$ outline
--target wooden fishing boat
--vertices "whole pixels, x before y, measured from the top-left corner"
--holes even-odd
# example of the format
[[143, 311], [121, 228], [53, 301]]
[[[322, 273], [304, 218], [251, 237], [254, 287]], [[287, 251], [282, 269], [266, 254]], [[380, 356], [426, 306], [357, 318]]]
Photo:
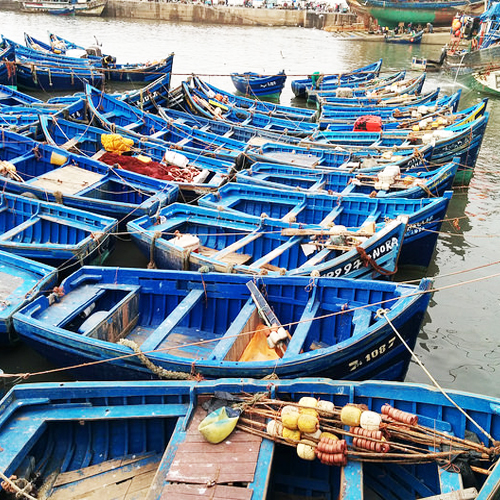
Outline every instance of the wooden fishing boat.
[[[458, 160], [436, 170], [402, 174], [399, 167], [389, 166], [379, 173], [365, 174], [354, 172], [346, 172], [339, 169], [335, 171], [266, 163], [254, 163], [248, 168], [236, 173], [237, 183], [246, 183], [278, 189], [289, 189], [300, 192], [319, 193], [329, 193], [342, 196], [351, 194], [388, 198], [399, 197], [412, 199], [430, 196], [442, 196], [445, 191], [451, 189], [458, 167]], [[387, 174], [385, 182], [381, 180]]]
[[45, 103], [42, 100], [16, 90], [10, 86], [0, 84], [0, 110], [4, 109], [7, 106], [27, 106], [34, 105], [37, 107], [43, 107]]
[[107, 3], [107, 0], [24, 0], [26, 1], [18, 0], [21, 4], [21, 10], [30, 13], [46, 13], [58, 15], [74, 15], [97, 16], [101, 16]]
[[354, 97], [364, 97], [372, 93], [375, 95], [378, 93], [384, 92], [390, 87], [396, 88], [396, 85], [401, 88], [409, 83], [404, 81], [406, 71], [400, 71], [400, 72], [384, 77], [380, 77], [369, 81], [365, 84], [359, 84], [354, 87], [345, 87], [332, 84], [328, 85], [324, 85], [319, 89], [309, 89], [307, 92], [307, 99], [308, 103], [314, 103], [318, 102], [318, 98], [322, 96], [335, 96], [348, 99]]
[[383, 86], [384, 85], [389, 85], [394, 82], [403, 80], [406, 75], [406, 69], [398, 72], [389, 74], [372, 79], [365, 82], [354, 83], [351, 85], [347, 85], [333, 81], [323, 82], [319, 85], [317, 89], [307, 89], [308, 101], [309, 99], [309, 95], [321, 94], [323, 92], [330, 92], [335, 91], [341, 94], [345, 93], [346, 94], [355, 93], [367, 88], [369, 89]]
[[[126, 155], [106, 150], [102, 141], [107, 131], [100, 128], [59, 118], [55, 119], [44, 115], [39, 120], [41, 130], [38, 139], [94, 159], [110, 166], [104, 168], [104, 171], [114, 170], [115, 164], [121, 167], [120, 174], [126, 172], [134, 172], [141, 177], [147, 176], [163, 180], [163, 189], [158, 186], [153, 190], [159, 193], [168, 191], [166, 186], [175, 184], [182, 190], [184, 198], [190, 198], [193, 194], [199, 194], [215, 190], [225, 181], [233, 168], [233, 163], [184, 151], [180, 153], [172, 149], [168, 149], [165, 144], [143, 140], [138, 140], [133, 136], [125, 134], [122, 136], [112, 135], [117, 141], [117, 147], [121, 148], [127, 142], [134, 141]], [[145, 185], [140, 191], [148, 192]], [[169, 195], [169, 202], [173, 201], [173, 197]], [[134, 211], [136, 217], [140, 215]], [[73, 138], [69, 142], [68, 137]]]
[[[398, 266], [405, 265], [426, 268], [430, 263], [445, 214], [452, 195], [452, 191], [447, 191], [442, 198], [409, 199], [397, 198], [370, 198], [351, 195], [336, 196], [325, 193], [303, 193], [252, 185], [228, 183], [215, 193], [208, 194], [198, 200], [199, 206], [207, 207], [220, 211], [250, 215], [258, 217], [264, 216], [288, 222], [298, 223], [301, 227], [310, 226], [318, 226], [326, 230], [334, 229], [362, 232], [371, 225], [373, 231], [383, 228], [388, 220], [394, 220], [401, 215], [408, 216], [408, 228], [405, 234], [398, 261]], [[303, 229], [296, 234], [306, 234]], [[312, 230], [310, 234], [316, 234], [318, 230]]]
[[[315, 110], [284, 105], [251, 99], [228, 92], [213, 85], [203, 80], [198, 75], [194, 75], [188, 79], [188, 83], [199, 91], [203, 92], [210, 99], [217, 99], [224, 103], [226, 102], [251, 111], [261, 111], [273, 116], [277, 116], [286, 117], [290, 119], [302, 119], [307, 118], [311, 121], [314, 121]], [[172, 107], [176, 99], [176, 94], [180, 90], [182, 93], [182, 88], [177, 91], [172, 93], [171, 102], [168, 107]]]
[[342, 83], [346, 85], [350, 85], [354, 83], [364, 82], [379, 76], [383, 60], [381, 59], [375, 62], [348, 72], [332, 74], [315, 75], [314, 84], [312, 76], [304, 79], [296, 79], [291, 82], [291, 88], [296, 97], [306, 97], [306, 91], [311, 88], [318, 88], [322, 83], [333, 82]]
[[117, 223], [116, 219], [109, 218], [57, 204], [3, 192], [0, 196], [0, 250], [4, 250], [20, 256], [55, 265], [80, 265], [94, 261], [103, 262], [113, 247], [114, 242], [110, 235], [116, 228]]
[[109, 131], [132, 136], [140, 140], [146, 138], [153, 142], [166, 145], [183, 152], [210, 155], [217, 154], [219, 158], [233, 162], [246, 149], [246, 144], [228, 137], [224, 138], [215, 134], [185, 126], [181, 123], [176, 123], [143, 111], [91, 86], [86, 85], [86, 94], [88, 109], [92, 117], [92, 124], [98, 125]]
[[397, 34], [393, 32], [385, 35], [384, 40], [386, 43], [401, 44], [407, 44], [416, 45], [421, 43], [424, 32], [425, 31], [421, 30], [417, 32]]
[[321, 129], [327, 128], [328, 124], [346, 121], [351, 123], [368, 114], [371, 116], [376, 116], [380, 117], [384, 126], [390, 125], [397, 128], [406, 128], [408, 123], [415, 119], [424, 119], [429, 115], [438, 114], [457, 113], [457, 111], [461, 95], [461, 88], [458, 91], [450, 95], [445, 95], [440, 98], [438, 93], [435, 100], [417, 105], [391, 106], [376, 106], [362, 107], [346, 106], [331, 104], [322, 105], [320, 114], [317, 120]]
[[41, 61], [34, 62], [28, 59], [18, 57], [16, 63], [17, 84], [21, 89], [30, 90], [55, 91], [72, 91], [83, 90], [86, 83], [90, 83], [95, 86], [103, 87], [105, 78], [102, 68], [98, 68], [90, 66], [86, 67], [57, 66]]
[[[65, 293], [50, 305], [48, 297], [40, 296], [14, 315], [14, 325], [22, 339], [58, 366], [70, 366], [78, 377], [121, 380], [158, 378], [162, 369], [172, 371], [174, 377], [185, 378], [191, 374], [199, 374], [206, 378], [219, 378], [227, 376], [261, 378], [274, 372], [279, 378], [291, 378], [309, 375], [356, 379], [373, 378], [395, 380], [403, 379], [411, 357], [389, 323], [397, 329], [408, 344], [413, 347], [429, 300], [430, 280], [424, 278], [418, 286], [381, 281], [260, 275], [252, 277], [232, 274], [183, 272], [140, 269], [84, 267], [61, 283]], [[291, 335], [282, 344], [284, 354], [276, 356], [266, 348], [263, 356], [243, 358], [243, 354], [255, 334], [254, 344], [259, 342], [261, 333], [259, 323], [268, 321], [263, 311]], [[388, 309], [385, 318], [374, 315], [381, 306]], [[105, 363], [81, 365], [94, 359], [106, 360]], [[365, 356], [374, 350], [378, 352], [366, 362]], [[140, 351], [153, 365], [146, 365]]]
[[130, 217], [156, 213], [159, 208], [177, 200], [179, 188], [173, 183], [140, 175], [110, 166], [105, 166], [101, 162], [67, 151], [78, 146], [77, 138], [67, 139], [62, 148], [40, 143], [22, 135], [4, 129], [0, 146], [0, 158], [3, 169], [0, 173], [0, 179], [4, 190], [17, 194], [29, 194], [31, 197], [53, 202], [119, 219], [123, 223]]
[[57, 283], [57, 270], [47, 265], [28, 259], [23, 258], [8, 252], [0, 251], [0, 345], [5, 346], [12, 344], [19, 339], [13, 328], [12, 321], [13, 314], [35, 297], [42, 291], [49, 290]]
[[[85, 57], [73, 57], [66, 54], [47, 50], [32, 49], [34, 43], [24, 46], [3, 37], [3, 44], [14, 46], [16, 57], [24, 64], [30, 63], [38, 67], [58, 70], [56, 73], [66, 68], [67, 73], [89, 71], [100, 71], [108, 81], [121, 82], [119, 81], [149, 83], [166, 74], [170, 75], [172, 71], [174, 53], [165, 58], [151, 63], [133, 63], [121, 64], [116, 62], [116, 58], [110, 55], [98, 56], [89, 55], [84, 49]], [[68, 90], [68, 88], [62, 88], [59, 90]], [[88, 81], [92, 83], [92, 78]]]
[[263, 75], [255, 72], [231, 73], [231, 79], [237, 91], [246, 97], [263, 98], [274, 100], [278, 100], [284, 87], [286, 79], [286, 75], [284, 70], [274, 75]]
[[347, 0], [348, 4], [354, 12], [358, 12], [362, 15], [369, 16], [377, 20], [379, 25], [394, 28], [401, 22], [407, 24], [411, 23], [415, 26], [420, 25], [425, 26], [428, 22], [435, 26], [449, 26], [457, 12], [464, 12], [472, 16], [478, 15], [482, 13], [484, 8], [484, 3], [478, 0], [443, 0], [436, 2], [429, 2], [425, 0], [409, 1], [385, 0], [367, 0], [360, 2], [357, 0]]
[[[392, 130], [385, 134], [381, 134], [377, 141], [374, 134], [367, 132], [345, 133], [322, 131], [315, 133], [309, 145], [316, 148], [320, 142], [328, 144], [332, 147], [338, 146], [345, 147], [349, 145], [352, 152], [357, 148], [365, 150], [370, 142], [372, 147], [380, 152], [384, 149], [391, 154], [396, 154], [399, 147], [407, 148], [411, 145], [418, 146], [426, 145], [432, 147], [431, 161], [435, 165], [442, 165], [450, 162], [455, 157], [460, 157], [460, 166], [454, 181], [463, 185], [469, 184], [490, 115], [486, 110], [487, 99], [467, 118], [445, 128], [429, 132]], [[270, 149], [273, 145], [267, 145], [260, 149]], [[270, 152], [266, 150], [266, 155], [269, 156]], [[305, 139], [304, 144], [309, 143]]]
[[[391, 275], [395, 272], [407, 221], [407, 217], [401, 217], [373, 233], [373, 227], [365, 227], [360, 231], [350, 231], [345, 228], [326, 230], [320, 226], [303, 226], [299, 224], [226, 212], [181, 204], [173, 204], [162, 209], [156, 217], [143, 217], [129, 222], [127, 226], [133, 240], [145, 255], [149, 256], [152, 264], [165, 269], [191, 270], [208, 269], [220, 272], [232, 272], [256, 275], [264, 273], [290, 276], [317, 274], [324, 276], [374, 277], [380, 274]], [[337, 211], [331, 210], [330, 217], [334, 218]]]
[[492, 69], [484, 70], [472, 73], [469, 78], [467, 82], [468, 86], [473, 89], [483, 93], [490, 94], [496, 96], [500, 96], [500, 69], [496, 68], [490, 68]]
[[[493, 499], [498, 483], [498, 451], [494, 442], [498, 437], [498, 399], [457, 391], [446, 391], [450, 398], [428, 385], [377, 381], [349, 382], [302, 378], [293, 381], [283, 380], [259, 381], [246, 379], [194, 382], [165, 381], [131, 382], [82, 382], [18, 384], [2, 400], [3, 414], [0, 423], [0, 444], [5, 450], [0, 459], [0, 467], [6, 477], [5, 489], [19, 486], [34, 495], [41, 490], [54, 500], [80, 494], [97, 495], [104, 500], [123, 497], [123, 491], [135, 492], [136, 497], [152, 499], [190, 497], [194, 500], [203, 498], [252, 499], [295, 497], [352, 499], [377, 497], [398, 500], [417, 500], [425, 497]], [[266, 433], [266, 422], [274, 419], [281, 423], [281, 408], [287, 405], [297, 408], [313, 401], [327, 408], [319, 415], [320, 428], [335, 431], [346, 446], [346, 457], [332, 466], [321, 463], [313, 451], [312, 462], [299, 458], [297, 444]], [[358, 404], [377, 414], [386, 426], [384, 453], [367, 451], [356, 438], [362, 428], [342, 425], [339, 415], [355, 412]], [[232, 421], [232, 434], [218, 444], [209, 443], [197, 428], [215, 408], [243, 408]], [[391, 422], [386, 413], [397, 416], [398, 420]], [[372, 440], [382, 449], [378, 435]], [[449, 456], [456, 457], [450, 467]]]
[[[373, 91], [360, 92], [352, 97], [337, 97], [337, 92], [335, 91], [328, 95], [328, 92], [323, 92], [319, 101], [322, 104], [336, 104], [340, 106], [377, 106], [382, 107], [396, 105], [418, 105], [423, 98], [428, 96], [421, 96], [421, 91], [425, 82], [426, 72], [412, 79], [394, 83], [389, 86], [385, 86], [373, 89]], [[434, 91], [427, 94], [432, 97]]]
[[206, 118], [222, 120], [249, 127], [254, 128], [270, 130], [275, 132], [286, 133], [287, 135], [306, 136], [318, 128], [317, 124], [311, 122], [308, 117], [302, 120], [298, 119], [292, 121], [287, 118], [273, 117], [267, 114], [256, 111], [250, 111], [214, 100], [207, 99], [195, 89], [191, 89], [185, 81], [181, 84], [184, 91], [185, 101], [188, 110], [192, 113]]

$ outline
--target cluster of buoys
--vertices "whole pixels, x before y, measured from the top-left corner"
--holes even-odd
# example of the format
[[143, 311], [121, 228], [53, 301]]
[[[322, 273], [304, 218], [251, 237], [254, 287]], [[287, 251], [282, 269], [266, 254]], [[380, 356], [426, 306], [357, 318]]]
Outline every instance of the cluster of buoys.
[[[289, 444], [296, 445], [298, 455], [301, 459], [312, 461], [318, 458], [323, 464], [342, 466], [346, 465], [348, 457], [348, 445], [346, 440], [339, 438], [328, 424], [334, 424], [333, 429], [338, 428], [339, 423], [348, 428], [347, 433], [352, 437], [352, 445], [354, 449], [384, 454], [390, 450], [389, 437], [382, 421], [397, 422], [412, 426], [418, 425], [418, 416], [393, 408], [388, 403], [382, 407], [380, 413], [369, 410], [363, 405], [348, 404], [340, 409], [340, 423], [338, 419], [339, 410], [330, 401], [318, 400], [312, 397], [302, 397], [297, 404], [290, 404], [283, 406], [276, 417], [267, 423], [267, 434], [273, 437], [282, 438]], [[321, 424], [322, 419], [324, 424], [322, 429]]]

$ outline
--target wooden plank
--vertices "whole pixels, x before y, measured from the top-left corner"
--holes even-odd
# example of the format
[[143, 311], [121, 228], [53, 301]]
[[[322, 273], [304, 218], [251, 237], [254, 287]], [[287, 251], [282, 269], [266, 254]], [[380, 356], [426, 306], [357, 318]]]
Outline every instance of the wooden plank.
[[262, 236], [262, 233], [257, 230], [248, 234], [242, 238], [236, 241], [224, 249], [214, 254], [214, 258], [219, 260], [223, 258], [227, 255], [231, 253], [235, 252], [256, 239]]
[[242, 254], [235, 252], [220, 254], [226, 250], [220, 251], [208, 247], [200, 246], [198, 251], [201, 255], [209, 257], [215, 257], [216, 259], [229, 264], [243, 265], [250, 260], [252, 256], [248, 254]]
[[318, 301], [314, 295], [310, 297], [302, 315], [289, 343], [286, 351], [283, 357], [287, 358], [295, 356], [299, 354], [310, 330], [314, 319], [318, 311], [321, 304], [319, 300]]
[[175, 459], [167, 476], [167, 481], [200, 484], [205, 484], [208, 482], [214, 482], [218, 484], [237, 483], [248, 483], [253, 482], [256, 464], [227, 463], [224, 459], [215, 463], [212, 456], [206, 456], [206, 463], [202, 464], [179, 463]]
[[105, 149], [102, 149], [93, 154], [91, 158], [97, 160], [102, 156], [107, 153]]
[[166, 477], [167, 481], [176, 483], [207, 484], [207, 482], [213, 482], [217, 484], [238, 483], [249, 483], [254, 480], [256, 467], [262, 439], [257, 436], [251, 435], [240, 430], [236, 430], [222, 443], [216, 445], [208, 443], [198, 431], [199, 422], [206, 416], [206, 412], [199, 406], [195, 412], [187, 430], [185, 442], [180, 443]]
[[364, 496], [363, 491], [363, 464], [360, 462], [349, 461], [346, 466], [341, 468], [341, 474], [340, 483], [341, 487], [339, 496], [339, 500], [363, 500]]
[[78, 140], [77, 137], [73, 137], [61, 145], [59, 147], [63, 149], [68, 150], [72, 148], [78, 144]]
[[237, 361], [248, 344], [250, 336], [249, 332], [254, 332], [259, 321], [260, 321], [255, 304], [251, 298], [249, 298], [230, 326], [214, 348], [209, 359], [226, 359], [230, 361]]
[[163, 321], [156, 329], [152, 335], [143, 343], [141, 347], [142, 351], [151, 351], [156, 349], [164, 341], [166, 337], [179, 322], [183, 320], [186, 316], [204, 295], [204, 290], [202, 289], [190, 291], [167, 317]]
[[68, 165], [46, 173], [30, 181], [29, 184], [37, 187], [51, 191], [56, 191], [60, 192], [64, 195], [74, 195], [81, 191], [98, 182], [104, 177], [104, 175], [86, 170], [74, 165]]
[[187, 484], [168, 484], [165, 488], [161, 497], [160, 500], [192, 500], [196, 498], [209, 498], [212, 500], [251, 500], [252, 496], [252, 490], [247, 488], [232, 486], [220, 485], [210, 486], [202, 485], [204, 486]]
[[259, 259], [249, 266], [250, 268], [255, 269], [260, 268], [269, 263], [284, 253], [297, 244], [299, 240], [295, 238], [290, 238], [290, 239]]
[[122, 498], [129, 491], [134, 478], [139, 477], [145, 474], [149, 476], [149, 483], [153, 478], [155, 473], [160, 459], [159, 455], [153, 455], [147, 458], [127, 464], [119, 468], [115, 468], [108, 470], [96, 475], [86, 476], [85, 468], [74, 472], [82, 472], [83, 478], [70, 483], [67, 483], [55, 490], [50, 497], [53, 500], [66, 500], [70, 499], [75, 500], [82, 498], [99, 500], [100, 495], [102, 498], [102, 490], [106, 487], [106, 498]]
[[477, 497], [478, 493], [475, 487], [464, 489], [463, 490], [445, 493], [425, 498], [421, 500], [473, 500]]
[[56, 487], [73, 482], [77, 480], [81, 480], [99, 474], [120, 468], [120, 467], [137, 462], [154, 455], [153, 453], [142, 455], [133, 455], [126, 457], [107, 461], [75, 471], [60, 473], [54, 483], [54, 487]]
[[[187, 447], [183, 445], [179, 447], [176, 456], [176, 460], [186, 461], [192, 464], [200, 463], [203, 464], [207, 462], [207, 454], [211, 455], [225, 453], [222, 446], [216, 447], [219, 448], [213, 451], [208, 451], [203, 449], [199, 449], [197, 443], [187, 443]], [[231, 448], [234, 455], [227, 457], [227, 463], [236, 462], [240, 464], [245, 463], [255, 463], [259, 450], [259, 444], [258, 444], [252, 449], [244, 446], [244, 445], [237, 447], [232, 446]]]

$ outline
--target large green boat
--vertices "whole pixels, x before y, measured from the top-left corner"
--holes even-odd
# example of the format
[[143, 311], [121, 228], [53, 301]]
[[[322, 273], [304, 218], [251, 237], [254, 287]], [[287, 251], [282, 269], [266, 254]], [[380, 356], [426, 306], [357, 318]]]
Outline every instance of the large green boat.
[[453, 0], [437, 2], [429, 0], [415, 1], [399, 0], [346, 0], [352, 11], [353, 11], [361, 17], [371, 17], [377, 20], [379, 25], [393, 28], [402, 22], [406, 24], [411, 23], [416, 26], [420, 24], [424, 26], [430, 23], [434, 26], [450, 26], [453, 18], [457, 12], [464, 13], [471, 16], [480, 15], [484, 10], [484, 1], [480, 0]]

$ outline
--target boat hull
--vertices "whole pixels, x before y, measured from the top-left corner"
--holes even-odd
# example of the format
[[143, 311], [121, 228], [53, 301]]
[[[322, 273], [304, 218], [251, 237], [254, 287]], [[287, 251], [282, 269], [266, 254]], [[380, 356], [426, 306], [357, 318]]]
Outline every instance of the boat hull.
[[[470, 15], [478, 15], [482, 13], [484, 8], [484, 2], [468, 2], [464, 1], [448, 2], [400, 2], [377, 0], [369, 0], [362, 2], [347, 0], [352, 9], [357, 12], [362, 16], [370, 16], [377, 19], [379, 25], [393, 28], [397, 26], [402, 22], [406, 24], [411, 23], [416, 26], [420, 24], [424, 26], [428, 23], [438, 26], [449, 26], [458, 11], [465, 12]], [[363, 5], [360, 10], [357, 5]]]
[[85, 2], [78, 2], [74, 3], [68, 2], [44, 1], [28, 1], [22, 2], [22, 6], [21, 10], [28, 13], [46, 13], [58, 15], [71, 15], [94, 16], [101, 16], [107, 4], [107, 0], [88, 0]]
[[[265, 287], [267, 301], [284, 324], [295, 318], [290, 342], [283, 358], [264, 361], [239, 361], [240, 354], [249, 340], [248, 335], [239, 336], [238, 331], [245, 332], [254, 323], [246, 323], [257, 310], [247, 288], [249, 277], [222, 274], [100, 268], [84, 268], [64, 282], [65, 295], [56, 306], [48, 306], [46, 297], [41, 297], [15, 316], [15, 327], [22, 339], [58, 366], [72, 366], [76, 376], [99, 380], [110, 379], [149, 379], [158, 377], [161, 369], [183, 374], [198, 373], [209, 379], [229, 376], [261, 378], [273, 372], [280, 378], [321, 375], [333, 378], [403, 380], [410, 360], [410, 352], [401, 343], [401, 337], [412, 349], [415, 344], [421, 322], [429, 301], [430, 280], [423, 280], [419, 287], [402, 287], [388, 282], [318, 279], [315, 288], [307, 288], [310, 277], [260, 277], [255, 283]], [[87, 330], [83, 325], [74, 332], [74, 320], [80, 309], [103, 300], [120, 290], [124, 290], [120, 297], [121, 317], [116, 316], [117, 306], [102, 314], [115, 314], [118, 330]], [[359, 323], [341, 305], [357, 303], [348, 301], [347, 296], [354, 297], [352, 287], [359, 289], [358, 296], [387, 297], [387, 317], [402, 337], [397, 335], [385, 318], [375, 319], [373, 310], [371, 324]], [[148, 367], [130, 350], [134, 341], [157, 368]], [[165, 301], [167, 309], [149, 309], [149, 304]], [[187, 309], [187, 298], [196, 293], [198, 303]], [[181, 344], [176, 339], [169, 349], [169, 336], [179, 337], [179, 332], [185, 332]], [[120, 327], [126, 333], [127, 342], [118, 342]], [[331, 318], [324, 323], [312, 321], [317, 313], [319, 321], [325, 315]], [[97, 294], [92, 295], [92, 284], [98, 278]], [[105, 359], [105, 364], [80, 364]], [[292, 308], [285, 297], [295, 296]], [[141, 310], [138, 320], [133, 312], [138, 306]], [[71, 284], [82, 283], [81, 292]], [[318, 296], [324, 298], [309, 309]], [[355, 334], [349, 333], [353, 326], [360, 329]], [[310, 347], [315, 339], [321, 348]], [[213, 307], [218, 311], [218, 317], [212, 317]], [[220, 332], [214, 338], [212, 328]], [[336, 310], [340, 315], [333, 323]], [[334, 341], [331, 328], [337, 332]], [[199, 344], [200, 335], [206, 340]], [[197, 310], [202, 313], [201, 324]], [[341, 294], [340, 303], [335, 294]], [[313, 314], [307, 322], [304, 317]]]

